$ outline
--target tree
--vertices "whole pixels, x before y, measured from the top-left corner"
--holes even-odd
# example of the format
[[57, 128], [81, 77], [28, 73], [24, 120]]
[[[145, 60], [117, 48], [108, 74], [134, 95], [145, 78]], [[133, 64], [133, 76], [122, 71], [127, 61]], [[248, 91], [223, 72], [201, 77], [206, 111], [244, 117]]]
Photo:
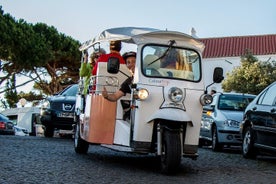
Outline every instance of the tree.
[[246, 51], [245, 55], [241, 57], [241, 66], [238, 67], [233, 69], [232, 72], [228, 73], [226, 78], [222, 83], [222, 88], [227, 92], [233, 91], [243, 93], [258, 94], [266, 87], [273, 82], [276, 81], [276, 62], [274, 61], [258, 61], [258, 59], [252, 55], [251, 51]]
[[[70, 37], [60, 33], [52, 26], [48, 26], [44, 23], [30, 24], [21, 19], [17, 22], [10, 14], [5, 14], [0, 5], [0, 52], [1, 66], [0, 70], [5, 74], [0, 76], [0, 85], [5, 81], [10, 80], [13, 75], [18, 76], [24, 76], [30, 78], [23, 85], [29, 82], [34, 82], [34, 88], [47, 95], [51, 95], [61, 90], [69, 85], [78, 81], [79, 61], [81, 53], [78, 50], [80, 43]], [[8, 91], [7, 87], [5, 90], [0, 91], [0, 94]], [[15, 88], [20, 87], [17, 84]]]
[[33, 26], [36, 33], [41, 35], [47, 42], [47, 46], [50, 51], [49, 57], [47, 61], [43, 67], [36, 68], [36, 72], [40, 73], [35, 77], [39, 77], [41, 73], [51, 78], [51, 80], [41, 80], [35, 83], [35, 88], [41, 90], [46, 94], [53, 94], [63, 89], [69, 85], [77, 82], [79, 78], [79, 67], [80, 63], [79, 61], [80, 57], [80, 53], [78, 49], [80, 45], [80, 43], [72, 39], [72, 38], [59, 33], [54, 27], [50, 27], [43, 23], [39, 23]]
[[16, 92], [15, 83], [15, 75], [13, 75], [11, 79], [11, 80], [8, 81], [6, 85], [6, 86], [8, 90], [5, 94], [5, 98], [7, 99], [7, 103], [10, 108], [14, 108], [18, 105], [16, 105], [18, 101], [17, 90]]
[[33, 107], [34, 106], [38, 105], [41, 100], [45, 98], [44, 97], [42, 93], [38, 94], [33, 93], [35, 92], [30, 91], [29, 93], [25, 93], [21, 91], [18, 95], [18, 99], [19, 99], [23, 98], [27, 100], [26, 101], [32, 102]]

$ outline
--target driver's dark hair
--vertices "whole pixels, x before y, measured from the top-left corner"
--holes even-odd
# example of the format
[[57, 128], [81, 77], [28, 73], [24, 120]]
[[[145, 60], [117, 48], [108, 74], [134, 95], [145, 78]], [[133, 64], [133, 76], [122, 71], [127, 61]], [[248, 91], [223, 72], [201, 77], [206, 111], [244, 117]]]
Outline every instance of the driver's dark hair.
[[110, 50], [114, 50], [120, 52], [121, 48], [121, 41], [120, 40], [116, 40], [114, 41], [110, 41]]

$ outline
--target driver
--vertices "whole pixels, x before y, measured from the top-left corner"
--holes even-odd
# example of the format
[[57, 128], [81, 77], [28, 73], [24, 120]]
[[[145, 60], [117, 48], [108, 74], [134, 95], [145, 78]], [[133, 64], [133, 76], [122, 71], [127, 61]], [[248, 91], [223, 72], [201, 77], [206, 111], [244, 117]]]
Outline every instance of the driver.
[[[114, 102], [121, 98], [121, 97], [126, 95], [127, 93], [131, 93], [131, 85], [133, 80], [133, 76], [127, 78], [121, 85], [120, 89], [114, 93], [109, 95], [105, 87], [104, 86], [102, 94], [104, 98], [110, 101]], [[124, 58], [128, 68], [132, 71], [130, 72], [134, 72], [136, 59], [136, 53], [134, 52], [128, 52], [123, 55], [123, 59]]]

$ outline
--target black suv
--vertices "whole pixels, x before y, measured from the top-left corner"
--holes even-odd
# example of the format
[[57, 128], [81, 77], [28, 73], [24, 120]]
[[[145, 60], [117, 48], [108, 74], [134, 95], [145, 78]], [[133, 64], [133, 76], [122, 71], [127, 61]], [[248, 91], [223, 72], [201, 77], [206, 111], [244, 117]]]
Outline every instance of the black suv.
[[76, 99], [76, 95], [78, 90], [78, 86], [79, 85], [76, 84], [69, 86], [59, 93], [53, 96], [47, 98], [43, 104], [41, 110], [41, 122], [43, 126], [44, 124], [44, 136], [47, 137], [53, 137], [55, 128], [56, 129], [68, 130], [72, 130], [72, 129], [74, 114], [75, 105]]
[[276, 152], [276, 82], [274, 82], [260, 93], [246, 108], [243, 122], [242, 122], [240, 131], [241, 131], [243, 139], [242, 151], [244, 158], [255, 158], [259, 154], [263, 153], [267, 153], [271, 154], [275, 156]]

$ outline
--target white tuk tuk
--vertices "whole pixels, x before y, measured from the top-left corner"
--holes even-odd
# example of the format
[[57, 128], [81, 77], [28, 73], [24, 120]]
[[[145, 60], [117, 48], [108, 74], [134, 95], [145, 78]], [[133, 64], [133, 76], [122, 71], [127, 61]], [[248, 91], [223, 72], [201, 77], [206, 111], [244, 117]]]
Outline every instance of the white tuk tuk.
[[[97, 75], [91, 77], [90, 85], [90, 92], [86, 95], [82, 94], [84, 80], [80, 77], [79, 91], [76, 102], [75, 119], [75, 129], [74, 144], [76, 153], [87, 153], [89, 144], [98, 144], [114, 150], [146, 154], [156, 154], [160, 159], [161, 172], [167, 174], [172, 174], [176, 172], [180, 165], [182, 157], [188, 157], [194, 159], [198, 157], [198, 148], [202, 106], [212, 102], [212, 96], [208, 95], [204, 84], [201, 54], [204, 48], [203, 43], [188, 35], [180, 32], [159, 30], [148, 28], [123, 27], [105, 30], [97, 37], [92, 40], [85, 43], [79, 48], [84, 54], [89, 48], [101, 47], [102, 42], [107, 42], [113, 40], [120, 40], [124, 44], [123, 48], [128, 48], [128, 44], [137, 51], [136, 65], [131, 88], [131, 93], [123, 97], [116, 102], [111, 102], [105, 99], [102, 94], [103, 86], [107, 89], [109, 93], [114, 93], [120, 86], [131, 74], [125, 64], [120, 64], [117, 58], [108, 59], [110, 61], [98, 62]], [[215, 68], [213, 75], [214, 83], [219, 83], [223, 78], [221, 68]], [[125, 118], [124, 102], [129, 102], [129, 117]]]

